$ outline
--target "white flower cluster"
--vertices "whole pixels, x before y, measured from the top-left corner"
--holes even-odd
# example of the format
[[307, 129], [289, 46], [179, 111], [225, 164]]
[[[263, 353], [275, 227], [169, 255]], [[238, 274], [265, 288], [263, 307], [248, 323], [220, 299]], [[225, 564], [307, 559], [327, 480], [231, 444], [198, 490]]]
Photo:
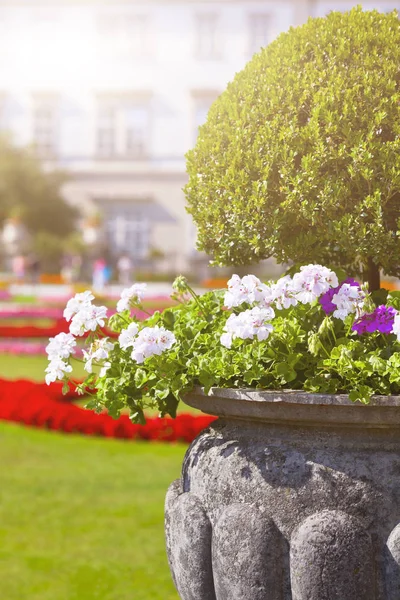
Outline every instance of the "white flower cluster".
[[127, 329], [122, 330], [119, 336], [119, 343], [122, 349], [126, 350], [128, 348], [133, 346], [137, 335], [139, 330], [138, 326], [134, 321], [128, 325]]
[[228, 282], [228, 290], [225, 295], [224, 299], [224, 303], [227, 308], [232, 308], [239, 307], [242, 303], [247, 303], [251, 304], [256, 303], [263, 303], [265, 298], [269, 295], [270, 288], [264, 284], [254, 275], [248, 275], [241, 278], [237, 275], [233, 275], [231, 279]]
[[139, 332], [136, 323], [131, 323], [126, 330], [122, 331], [119, 337], [119, 343], [122, 349], [132, 348], [131, 358], [140, 364], [147, 358], [154, 355], [159, 355], [166, 350], [170, 349], [176, 341], [174, 334], [163, 327], [156, 326], [154, 327], [145, 327]]
[[74, 352], [76, 345], [76, 341], [74, 337], [71, 333], [61, 333], [50, 339], [46, 349], [47, 355], [48, 353], [49, 364], [45, 371], [46, 373], [45, 380], [48, 385], [56, 380], [64, 378], [66, 373], [72, 372], [72, 368], [67, 361], [72, 353]]
[[[67, 374], [72, 372], [72, 367], [68, 362], [76, 347], [76, 341], [75, 336], [81, 336], [90, 331], [95, 332], [106, 324], [107, 309], [104, 305], [99, 307], [92, 304], [94, 297], [90, 290], [77, 294], [69, 300], [63, 313], [66, 320], [70, 322], [70, 333], [62, 333], [51, 339], [46, 349], [50, 363], [46, 369], [46, 383], [50, 384], [58, 379], [65, 380]], [[159, 355], [166, 350], [170, 349], [176, 341], [174, 334], [162, 327], [145, 327], [140, 332], [137, 323], [133, 322], [119, 334], [119, 345], [125, 350], [132, 347], [131, 356], [137, 363], [141, 363], [147, 358], [154, 355]], [[93, 365], [101, 367], [99, 374], [100, 377], [104, 376], [111, 365], [109, 358], [110, 351], [114, 348], [114, 344], [108, 337], [94, 339], [88, 350], [83, 349], [84, 369], [89, 373], [93, 373]], [[146, 284], [135, 284], [128, 288], [123, 290], [120, 299], [117, 304], [117, 312], [123, 312], [135, 304], [139, 304], [146, 291]]]
[[290, 306], [296, 306], [298, 302], [295, 293], [294, 289], [292, 287], [292, 278], [289, 276], [284, 276], [275, 284], [271, 286], [271, 303], [274, 302], [277, 309], [281, 310], [284, 309], [290, 308]]
[[332, 303], [338, 307], [333, 313], [333, 317], [343, 320], [349, 315], [358, 311], [361, 313], [364, 303], [365, 295], [364, 291], [357, 286], [352, 285], [348, 283], [343, 283], [336, 294], [333, 295], [332, 299]]
[[104, 305], [99, 307], [92, 304], [94, 297], [90, 291], [86, 291], [82, 293], [76, 294], [75, 297], [69, 300], [63, 314], [67, 321], [71, 321], [70, 328], [70, 332], [76, 336], [81, 336], [90, 331], [96, 331], [97, 327], [99, 326], [103, 327], [107, 316], [107, 309]]
[[[61, 333], [51, 339], [46, 349], [49, 360], [49, 364], [45, 371], [46, 373], [46, 383], [49, 384], [57, 380], [63, 380], [67, 373], [72, 373], [72, 366], [67, 362], [75, 350], [76, 346], [76, 341], [75, 336], [81, 336], [90, 331], [95, 331], [99, 326], [103, 327], [107, 316], [107, 308], [103, 306], [98, 307], [93, 305], [94, 295], [89, 291], [77, 294], [69, 300], [63, 314], [67, 321], [71, 321], [69, 333]], [[92, 372], [92, 363], [94, 359], [102, 361], [108, 358], [108, 351], [114, 346], [106, 338], [91, 345], [89, 352], [83, 351], [86, 359], [85, 369], [89, 372]], [[107, 363], [103, 365], [103, 371]]]
[[225, 326], [225, 333], [220, 337], [221, 344], [227, 348], [231, 348], [232, 342], [234, 338], [247, 339], [252, 339], [256, 336], [259, 341], [266, 340], [273, 330], [273, 326], [268, 321], [274, 317], [274, 312], [272, 308], [261, 308], [257, 306], [251, 309], [246, 310], [238, 314], [232, 314], [228, 319]]
[[304, 304], [311, 303], [316, 300], [329, 289], [338, 285], [338, 280], [336, 274], [327, 268], [320, 265], [309, 265], [301, 267], [300, 272], [295, 274], [293, 278], [289, 276], [282, 277], [278, 282], [270, 286], [263, 284], [255, 275], [248, 275], [242, 278], [235, 274], [228, 282], [228, 290], [225, 294], [224, 303], [227, 308], [235, 308], [244, 303], [266, 306], [273, 304], [279, 309], [288, 308], [300, 302]]
[[121, 297], [117, 304], [117, 312], [120, 313], [124, 311], [129, 309], [133, 304], [138, 303], [142, 300], [145, 294], [147, 288], [147, 284], [143, 283], [135, 283], [129, 288], [124, 289], [121, 294]]
[[300, 272], [295, 274], [290, 286], [292, 292], [298, 301], [304, 304], [312, 303], [319, 298], [322, 294], [326, 292], [332, 287], [338, 287], [338, 279], [335, 273], [327, 268], [320, 265], [308, 265], [300, 268]]
[[[234, 338], [249, 339], [266, 339], [273, 329], [269, 321], [274, 318], [274, 312], [272, 306], [279, 310], [286, 309], [299, 303], [306, 304], [313, 303], [330, 289], [338, 287], [338, 279], [335, 273], [326, 267], [311, 264], [303, 267], [293, 277], [287, 276], [283, 277], [274, 284], [268, 286], [264, 284], [254, 275], [248, 275], [242, 278], [235, 274], [228, 282], [228, 289], [224, 297], [224, 304], [228, 309], [237, 308], [243, 304], [256, 305], [252, 308], [238, 314], [232, 314], [227, 321], [221, 339], [221, 344], [230, 349]], [[338, 306], [333, 316], [341, 318], [361, 307], [365, 294], [357, 287], [344, 284], [337, 294], [334, 294], [332, 302]]]

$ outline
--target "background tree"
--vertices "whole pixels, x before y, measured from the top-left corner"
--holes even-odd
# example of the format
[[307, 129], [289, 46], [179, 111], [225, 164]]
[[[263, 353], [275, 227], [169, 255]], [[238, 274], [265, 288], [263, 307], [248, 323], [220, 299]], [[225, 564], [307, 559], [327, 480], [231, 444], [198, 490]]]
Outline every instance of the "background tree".
[[29, 149], [12, 146], [6, 139], [0, 139], [0, 229], [7, 218], [17, 216], [32, 236], [45, 232], [61, 238], [66, 238], [75, 230], [76, 210], [69, 205], [61, 196], [60, 189], [67, 177], [59, 171], [45, 172], [39, 160]]
[[186, 188], [188, 208], [198, 226], [199, 248], [212, 256], [217, 264], [246, 264], [273, 256], [281, 263], [291, 261], [298, 264], [317, 262], [344, 269], [369, 281], [370, 289], [379, 289], [379, 269], [392, 276], [400, 276], [400, 26], [397, 13], [364, 12], [358, 7], [347, 13], [332, 12], [326, 18], [310, 19], [305, 25], [283, 34], [249, 62], [210, 109], [207, 122], [200, 130], [197, 146], [187, 156], [190, 180]]

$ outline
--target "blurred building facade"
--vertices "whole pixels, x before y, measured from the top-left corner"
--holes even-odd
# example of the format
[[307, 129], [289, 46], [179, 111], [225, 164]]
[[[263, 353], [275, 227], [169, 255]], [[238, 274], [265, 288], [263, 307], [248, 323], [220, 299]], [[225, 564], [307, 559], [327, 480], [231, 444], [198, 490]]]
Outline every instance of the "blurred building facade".
[[[9, 132], [16, 144], [34, 145], [47, 168], [63, 168], [71, 174], [64, 188], [65, 197], [85, 214], [87, 243], [97, 243], [100, 234], [114, 257], [127, 252], [137, 265], [152, 255], [165, 256], [164, 268], [183, 272], [197, 256], [195, 249], [195, 228], [185, 210], [182, 188], [186, 182], [184, 154], [195, 142], [198, 126], [204, 122], [210, 105], [233, 77], [258, 50], [291, 26], [301, 24], [310, 16], [321, 16], [332, 10], [346, 10], [358, 3], [344, 0], [329, 1], [305, 0], [217, 0], [213, 1], [119, 0], [111, 2], [46, 0], [0, 0], [0, 129]], [[400, 1], [363, 1], [364, 8], [387, 11], [400, 7]]]

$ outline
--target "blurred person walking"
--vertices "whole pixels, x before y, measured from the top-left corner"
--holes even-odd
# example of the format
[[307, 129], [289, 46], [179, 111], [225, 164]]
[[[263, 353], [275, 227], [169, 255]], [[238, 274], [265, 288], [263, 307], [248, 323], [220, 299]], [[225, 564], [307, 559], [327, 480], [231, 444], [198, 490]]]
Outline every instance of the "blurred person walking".
[[105, 260], [102, 258], [98, 258], [94, 263], [93, 268], [92, 281], [94, 289], [100, 291], [104, 290], [105, 284], [105, 275], [104, 271], [106, 264]]
[[103, 291], [111, 279], [112, 271], [111, 267], [103, 257], [101, 257], [94, 262], [93, 269], [93, 275], [92, 279], [93, 283], [93, 288], [98, 291]]
[[25, 276], [26, 263], [25, 258], [23, 255], [17, 255], [12, 258], [12, 262], [11, 264], [12, 270], [14, 277], [18, 280], [23, 280]]

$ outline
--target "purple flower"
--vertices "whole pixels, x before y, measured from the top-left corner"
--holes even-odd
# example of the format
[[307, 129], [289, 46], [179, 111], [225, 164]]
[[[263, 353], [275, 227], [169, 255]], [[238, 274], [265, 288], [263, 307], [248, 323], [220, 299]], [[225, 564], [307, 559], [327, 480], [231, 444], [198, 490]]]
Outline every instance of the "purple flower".
[[331, 288], [318, 299], [325, 313], [328, 314], [332, 313], [338, 308], [332, 301], [334, 295], [337, 294], [343, 285], [344, 284], [349, 284], [358, 288], [360, 288], [360, 284], [352, 278], [348, 278], [339, 284], [336, 288]]
[[353, 324], [352, 329], [360, 335], [364, 333], [372, 333], [378, 331], [385, 334], [390, 334], [392, 331], [395, 316], [397, 312], [393, 307], [389, 307], [381, 305], [375, 309], [373, 313], [365, 314]]

